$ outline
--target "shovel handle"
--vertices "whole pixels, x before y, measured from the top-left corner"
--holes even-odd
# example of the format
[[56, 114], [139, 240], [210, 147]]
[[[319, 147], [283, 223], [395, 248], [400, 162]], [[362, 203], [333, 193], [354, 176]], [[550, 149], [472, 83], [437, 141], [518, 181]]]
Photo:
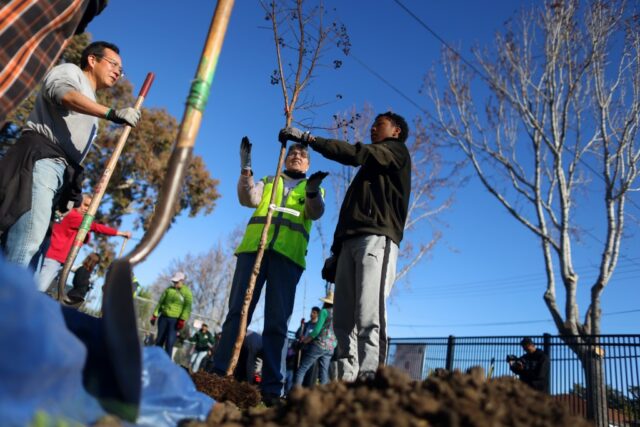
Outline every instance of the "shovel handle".
[[155, 75], [153, 72], [149, 72], [146, 77], [141, 88], [138, 96], [141, 97], [146, 97], [148, 92], [155, 77]]

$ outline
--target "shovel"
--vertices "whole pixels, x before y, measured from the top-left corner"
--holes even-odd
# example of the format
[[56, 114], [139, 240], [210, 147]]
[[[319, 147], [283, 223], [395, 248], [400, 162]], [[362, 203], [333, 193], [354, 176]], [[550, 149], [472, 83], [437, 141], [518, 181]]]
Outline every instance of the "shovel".
[[87, 389], [98, 398], [105, 409], [129, 420], [134, 420], [138, 413], [141, 395], [141, 352], [133, 302], [133, 280], [132, 267], [142, 261], [157, 245], [167, 229], [172, 217], [184, 176], [188, 167], [204, 109], [233, 6], [234, 0], [220, 0], [217, 5], [196, 76], [191, 88], [177, 140], [172, 153], [156, 210], [148, 231], [130, 254], [112, 262], [104, 284], [103, 317], [97, 320], [71, 309], [62, 308], [70, 329], [76, 328], [89, 350], [83, 377]]

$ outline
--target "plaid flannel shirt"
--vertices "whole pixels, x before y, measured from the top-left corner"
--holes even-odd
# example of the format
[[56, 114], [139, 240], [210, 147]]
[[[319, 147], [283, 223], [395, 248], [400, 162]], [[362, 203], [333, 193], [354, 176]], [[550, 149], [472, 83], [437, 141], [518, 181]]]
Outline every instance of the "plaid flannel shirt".
[[0, 7], [0, 127], [6, 118], [35, 88], [58, 58], [77, 28], [90, 0], [10, 0]]

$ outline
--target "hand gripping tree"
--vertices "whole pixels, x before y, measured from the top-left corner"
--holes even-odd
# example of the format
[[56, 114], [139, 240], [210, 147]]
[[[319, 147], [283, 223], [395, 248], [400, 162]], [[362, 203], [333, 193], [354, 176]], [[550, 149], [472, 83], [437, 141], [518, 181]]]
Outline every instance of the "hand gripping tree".
[[[433, 77], [428, 79], [427, 88], [437, 110], [432, 124], [437, 136], [462, 150], [483, 185], [516, 220], [533, 233], [539, 241], [546, 273], [545, 303], [560, 334], [580, 360], [585, 372], [588, 415], [599, 427], [607, 424], [605, 375], [601, 351], [598, 346], [601, 316], [601, 296], [617, 266], [621, 251], [627, 206], [633, 203], [629, 193], [639, 190], [640, 154], [637, 131], [640, 124], [640, 28], [637, 3], [613, 0], [582, 2], [563, 0], [546, 4], [509, 24], [503, 34], [496, 34], [494, 54], [484, 50], [474, 51], [480, 70], [472, 69], [455, 53], [444, 51], [442, 64], [447, 86], [440, 94]], [[574, 264], [574, 246], [581, 233], [590, 233], [575, 208], [583, 201], [586, 189], [600, 198], [601, 211], [591, 209], [588, 220], [600, 220], [600, 238], [593, 236], [599, 243], [599, 273], [590, 285], [588, 306], [582, 320], [578, 306], [579, 277]], [[473, 73], [482, 75], [490, 94], [481, 107], [474, 100]], [[557, 304], [556, 272], [565, 291], [564, 311]]]
[[[268, 4], [260, 2], [266, 13], [266, 19], [271, 22], [276, 51], [277, 67], [271, 77], [272, 84], [281, 86], [284, 100], [285, 126], [290, 126], [294, 121], [293, 113], [297, 109], [312, 109], [314, 104], [301, 98], [312, 79], [316, 67], [328, 47], [328, 42], [332, 40], [348, 54], [349, 44], [345, 29], [335, 23], [326, 27], [323, 22], [326, 12], [321, 3], [308, 9], [303, 6], [304, 0], [292, 0], [278, 1], [274, 0]], [[239, 330], [226, 373], [231, 376], [235, 369], [246, 333], [249, 306], [252, 299], [256, 280], [259, 273], [264, 253], [269, 228], [272, 220], [276, 186], [273, 186], [269, 208], [259, 243], [255, 261], [245, 295], [241, 312]], [[286, 153], [286, 141], [282, 141], [275, 177], [275, 183], [279, 180]], [[295, 59], [289, 64], [285, 58], [286, 53], [291, 53]], [[279, 26], [284, 24], [284, 32]], [[335, 37], [329, 36], [336, 33]], [[339, 67], [334, 62], [335, 68]]]

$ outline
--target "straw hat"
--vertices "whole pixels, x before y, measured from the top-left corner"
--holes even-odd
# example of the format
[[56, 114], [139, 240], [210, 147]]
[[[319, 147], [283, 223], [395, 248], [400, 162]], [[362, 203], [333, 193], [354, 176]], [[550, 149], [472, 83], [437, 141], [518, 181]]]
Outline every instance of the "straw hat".
[[327, 295], [323, 298], [320, 298], [319, 300], [326, 303], [333, 304], [334, 294], [334, 292], [332, 291], [328, 291]]

